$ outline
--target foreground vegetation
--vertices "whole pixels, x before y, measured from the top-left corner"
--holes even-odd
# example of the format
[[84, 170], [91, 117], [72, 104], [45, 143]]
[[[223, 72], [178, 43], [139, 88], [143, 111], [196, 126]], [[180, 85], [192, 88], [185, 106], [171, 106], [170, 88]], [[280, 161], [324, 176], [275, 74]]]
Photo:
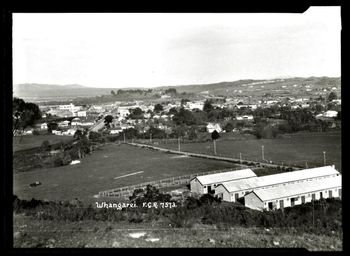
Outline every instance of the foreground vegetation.
[[[38, 220], [31, 217], [16, 214], [14, 217], [14, 248], [21, 248], [124, 248], [185, 247], [206, 248], [204, 247], [229, 248], [303, 248], [313, 251], [342, 251], [342, 240], [341, 236], [333, 234], [324, 234], [318, 235], [309, 233], [297, 234], [291, 229], [274, 229], [238, 227], [227, 229], [218, 228], [212, 225], [197, 224], [192, 228], [166, 228], [156, 227], [150, 223], [130, 223], [90, 221], [72, 222], [60, 221]], [[143, 236], [139, 238], [133, 238], [134, 234]]]
[[[135, 208], [111, 209], [99, 209], [76, 200], [69, 202], [45, 202], [33, 199], [29, 201], [21, 200], [14, 196], [13, 204], [15, 217], [22, 216], [21, 224], [15, 222], [14, 230], [22, 230], [15, 233], [15, 242], [20, 247], [24, 242], [29, 247], [32, 239], [19, 227], [26, 227], [35, 223], [45, 230], [49, 230], [57, 236], [62, 227], [59, 223], [71, 224], [69, 228], [62, 231], [86, 238], [79, 241], [82, 243], [69, 246], [113, 246], [117, 247], [130, 246], [148, 246], [142, 239], [137, 243], [124, 239], [126, 232], [135, 229], [143, 229], [148, 233], [162, 238], [161, 246], [221, 246], [254, 247], [258, 246], [267, 247], [305, 247], [309, 249], [341, 249], [342, 233], [342, 210], [341, 201], [336, 199], [328, 199], [272, 212], [261, 212], [249, 209], [239, 204], [223, 202], [209, 195], [205, 195], [199, 198], [189, 197], [182, 203], [177, 202], [177, 208], [145, 208], [140, 206], [144, 202], [152, 202], [173, 201], [168, 195], [163, 194], [149, 185], [144, 191], [136, 191], [131, 198], [139, 206]], [[186, 244], [174, 243], [173, 239], [177, 237], [181, 234], [189, 240]], [[48, 241], [48, 233], [37, 229], [36, 236], [45, 237]], [[121, 233], [115, 244], [116, 236], [110, 237], [104, 233], [113, 233]], [[94, 238], [92, 237], [104, 237], [90, 244], [85, 240]], [[243, 240], [238, 243], [237, 230], [245, 232], [238, 236]], [[30, 246], [46, 246], [36, 242]], [[82, 230], [82, 223], [90, 223]], [[259, 238], [259, 242], [255, 242], [251, 237]], [[324, 242], [317, 245], [316, 241]], [[102, 236], [96, 234], [103, 232]], [[29, 228], [24, 230], [31, 232]], [[63, 246], [67, 245], [65, 240]], [[302, 243], [302, 239], [307, 239]]]

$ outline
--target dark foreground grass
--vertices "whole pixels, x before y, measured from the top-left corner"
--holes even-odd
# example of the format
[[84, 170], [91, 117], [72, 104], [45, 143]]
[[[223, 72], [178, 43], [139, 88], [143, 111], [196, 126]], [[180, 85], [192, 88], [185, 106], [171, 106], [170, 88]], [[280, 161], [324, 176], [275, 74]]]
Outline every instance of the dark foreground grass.
[[[188, 203], [175, 209], [158, 210], [134, 208], [121, 211], [114, 209], [98, 209], [79, 203], [66, 203], [14, 200], [14, 247], [248, 247], [252, 248], [256, 247], [267, 248], [276, 247], [305, 248], [309, 250], [342, 250], [341, 204], [340, 200], [328, 199], [324, 201], [325, 208], [317, 204], [313, 211], [309, 204], [284, 209], [287, 211], [265, 212], [256, 211], [231, 203], [219, 203], [200, 200], [194, 205], [193, 197]], [[142, 233], [139, 238], [131, 237], [136, 233]], [[314, 212], [315, 228], [311, 216]]]
[[[21, 215], [14, 215], [14, 248], [107, 248], [170, 247], [195, 247], [199, 248], [203, 247], [246, 248], [304, 248], [311, 251], [342, 251], [342, 237], [337, 235], [327, 234], [319, 235], [306, 233], [304, 234], [294, 234], [293, 231], [286, 229], [269, 229], [269, 231], [263, 228], [246, 228], [238, 227], [226, 230], [216, 228], [215, 226], [201, 225], [188, 229], [184, 228], [173, 229], [171, 228], [158, 228], [145, 223], [122, 225], [120, 223], [110, 222], [86, 221], [73, 223], [69, 223], [62, 221], [40, 221]], [[144, 236], [137, 238], [130, 237], [136, 233], [144, 233]]]
[[[190, 174], [228, 168], [237, 168], [237, 165], [227, 162], [212, 160], [179, 156], [125, 145], [110, 144], [97, 151], [81, 160], [81, 164], [64, 166], [55, 168], [43, 168], [21, 173], [14, 173], [14, 193], [24, 199], [32, 199], [30, 198], [53, 200], [61, 200], [78, 198], [85, 201], [95, 201], [94, 197], [99, 191], [156, 180]], [[28, 185], [36, 181], [40, 181], [42, 185], [32, 188]], [[113, 178], [133, 173], [137, 174], [116, 179]]]

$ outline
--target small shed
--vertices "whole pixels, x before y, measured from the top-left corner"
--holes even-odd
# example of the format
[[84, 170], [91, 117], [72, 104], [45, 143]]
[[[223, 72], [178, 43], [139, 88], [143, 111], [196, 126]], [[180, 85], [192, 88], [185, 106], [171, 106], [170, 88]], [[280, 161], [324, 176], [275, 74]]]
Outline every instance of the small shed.
[[256, 174], [250, 169], [241, 169], [243, 170], [239, 170], [223, 172], [218, 173], [199, 176], [196, 177], [191, 180], [190, 183], [191, 192], [199, 194], [213, 193], [215, 191], [215, 187], [220, 184], [224, 182], [236, 180], [240, 180], [252, 177], [256, 177]]
[[314, 200], [319, 200], [323, 198], [341, 198], [342, 192], [342, 187], [341, 183], [342, 179], [341, 175], [339, 176], [331, 177], [309, 181], [301, 183], [287, 184], [283, 186], [273, 187], [253, 191], [244, 196], [246, 207], [257, 210], [275, 210], [311, 202]]

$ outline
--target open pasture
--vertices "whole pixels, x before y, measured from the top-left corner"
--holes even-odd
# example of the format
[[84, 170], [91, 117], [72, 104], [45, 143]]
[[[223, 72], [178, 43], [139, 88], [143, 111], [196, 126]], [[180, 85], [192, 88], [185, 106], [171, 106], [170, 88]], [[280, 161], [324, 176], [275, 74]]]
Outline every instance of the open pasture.
[[[341, 136], [340, 132], [315, 133], [298, 133], [285, 135], [280, 138], [270, 139], [264, 139], [228, 140], [220, 139], [216, 141], [217, 155], [226, 157], [239, 158], [241, 152], [242, 159], [262, 161], [262, 146], [264, 146], [264, 159], [278, 164], [289, 165], [297, 165], [308, 166], [309, 168], [323, 165], [324, 157], [323, 153], [325, 150], [326, 164], [334, 164], [337, 169], [341, 171]], [[186, 143], [180, 143], [181, 151], [214, 155], [214, 151], [213, 142]], [[159, 142], [159, 147], [177, 150], [178, 146], [177, 142], [167, 144]]]
[[[28, 199], [34, 198], [39, 199], [58, 200], [62, 200], [78, 198], [82, 200], [96, 201], [93, 197], [100, 191], [157, 180], [184, 175], [228, 168], [238, 168], [238, 166], [232, 163], [198, 158], [186, 157], [139, 148], [123, 144], [109, 144], [83, 159], [80, 164], [44, 169], [46, 168], [38, 169], [32, 171], [14, 174], [14, 192], [19, 198]], [[39, 180], [43, 184], [36, 187], [30, 188], [29, 184]]]

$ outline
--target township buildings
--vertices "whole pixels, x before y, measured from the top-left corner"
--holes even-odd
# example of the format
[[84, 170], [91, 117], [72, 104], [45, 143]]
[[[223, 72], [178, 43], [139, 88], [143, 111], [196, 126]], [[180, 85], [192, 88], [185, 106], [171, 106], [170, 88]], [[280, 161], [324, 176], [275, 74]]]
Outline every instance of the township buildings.
[[323, 198], [341, 197], [341, 175], [337, 176], [311, 180], [312, 181], [293, 183], [289, 183], [282, 186], [274, 187], [270, 187], [265, 189], [255, 190], [244, 196], [245, 206], [257, 210], [273, 210], [302, 204], [311, 202], [313, 200], [319, 200]]
[[256, 177], [256, 174], [250, 169], [245, 169], [241, 170], [231, 171], [225, 172], [212, 174], [200, 176], [198, 176], [194, 178], [190, 181], [191, 192], [193, 192], [199, 194], [204, 194], [214, 192], [215, 187], [220, 184], [224, 182], [229, 181], [240, 180], [253, 177]]
[[243, 199], [245, 205], [250, 208], [260, 210], [264, 209], [269, 210], [287, 207], [309, 202], [313, 199], [318, 200], [322, 198], [337, 197], [341, 197], [341, 174], [332, 166], [321, 167], [258, 177], [251, 174], [251, 169], [241, 170], [241, 174], [240, 178], [235, 178], [235, 171], [226, 173], [219, 173], [214, 176], [210, 175], [200, 176], [190, 181], [191, 191], [199, 194], [211, 192], [224, 201], [232, 202], [236, 202], [239, 198]]
[[230, 181], [224, 182], [218, 186], [215, 190], [215, 194], [220, 197], [225, 201], [234, 202], [239, 198], [244, 197], [248, 192], [275, 187], [284, 186], [288, 184], [300, 183], [317, 179], [320, 179], [328, 177], [333, 177], [339, 175], [339, 172], [332, 166], [325, 166], [321, 167], [289, 172], [282, 173], [271, 175], [264, 176], [241, 180], [240, 182]]

